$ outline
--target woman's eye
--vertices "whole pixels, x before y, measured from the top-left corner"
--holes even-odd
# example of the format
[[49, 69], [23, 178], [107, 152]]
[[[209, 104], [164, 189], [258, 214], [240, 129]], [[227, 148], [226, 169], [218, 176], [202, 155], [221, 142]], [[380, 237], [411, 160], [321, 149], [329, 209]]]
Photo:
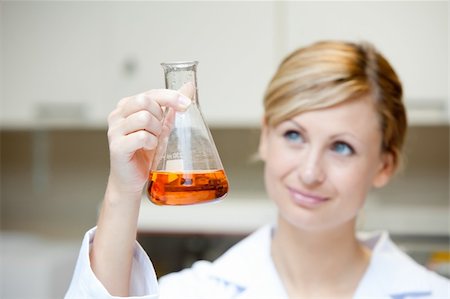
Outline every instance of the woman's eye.
[[303, 141], [303, 139], [302, 135], [298, 132], [293, 130], [290, 130], [285, 133], [284, 132], [284, 137], [289, 141], [295, 142], [299, 143]]
[[332, 150], [341, 155], [347, 156], [351, 155], [355, 153], [354, 149], [349, 145], [347, 143], [341, 142], [337, 142], [333, 144], [332, 149]]

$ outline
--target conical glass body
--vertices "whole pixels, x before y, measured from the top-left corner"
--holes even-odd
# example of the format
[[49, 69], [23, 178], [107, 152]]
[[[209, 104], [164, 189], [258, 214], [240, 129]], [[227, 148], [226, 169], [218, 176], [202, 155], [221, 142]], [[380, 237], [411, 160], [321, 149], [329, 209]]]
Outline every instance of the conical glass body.
[[192, 103], [185, 112], [177, 112], [171, 108], [166, 108], [163, 123], [163, 127], [150, 171], [147, 192], [149, 199], [154, 203], [160, 205], [187, 205], [215, 201], [224, 197], [228, 192], [228, 181], [210, 131], [203, 117], [199, 106], [196, 74], [198, 61], [162, 63], [164, 69], [166, 88], [180, 91], [192, 99]]

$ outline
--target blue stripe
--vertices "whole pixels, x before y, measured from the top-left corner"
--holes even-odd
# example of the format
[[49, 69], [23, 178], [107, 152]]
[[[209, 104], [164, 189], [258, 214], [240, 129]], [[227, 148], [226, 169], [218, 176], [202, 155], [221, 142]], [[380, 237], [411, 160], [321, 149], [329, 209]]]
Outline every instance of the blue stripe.
[[424, 291], [426, 292], [412, 292], [397, 294], [391, 295], [391, 298], [394, 299], [401, 299], [414, 298], [418, 298], [429, 297], [433, 294], [429, 291]]

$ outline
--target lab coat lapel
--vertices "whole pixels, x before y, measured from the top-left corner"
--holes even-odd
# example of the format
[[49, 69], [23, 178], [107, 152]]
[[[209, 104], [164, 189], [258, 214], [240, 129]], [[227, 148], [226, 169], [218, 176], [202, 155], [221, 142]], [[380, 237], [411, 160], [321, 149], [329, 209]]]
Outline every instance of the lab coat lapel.
[[427, 284], [426, 271], [419, 269], [421, 267], [411, 260], [411, 258], [401, 251], [390, 239], [387, 233], [383, 232], [364, 236], [361, 241], [372, 249], [372, 257], [368, 268], [359, 285], [354, 298], [379, 298], [381, 299], [426, 298], [431, 295], [431, 287]]
[[258, 261], [258, 266], [253, 271], [249, 269], [247, 275], [252, 278], [247, 281], [247, 286], [240, 295], [235, 298], [238, 299], [287, 299], [288, 297], [286, 293], [273, 263], [270, 252], [270, 245], [267, 245], [264, 255], [266, 256]]
[[236, 299], [287, 299], [288, 297], [276, 272], [272, 271], [268, 271], [263, 273], [257, 277], [258, 279], [253, 280], [242, 293], [237, 296]]
[[[234, 294], [231, 298], [240, 299], [283, 299], [288, 298], [272, 260], [270, 250], [271, 246], [272, 226], [266, 226], [251, 235], [233, 247], [221, 257], [213, 263], [212, 275], [218, 280], [227, 285], [233, 286]], [[428, 273], [394, 245], [387, 233], [377, 233], [366, 236], [359, 236], [360, 241], [372, 250], [371, 262], [354, 295], [354, 299], [395, 299], [418, 298], [429, 298], [432, 294], [432, 289], [427, 278]]]
[[223, 280], [226, 284], [234, 284], [238, 290], [234, 298], [239, 299], [258, 299], [273, 298], [282, 299], [287, 297], [272, 261], [270, 251], [270, 245], [272, 233], [272, 226], [268, 225], [260, 229], [239, 243], [226, 253], [214, 263], [214, 268], [213, 272], [217, 279]]

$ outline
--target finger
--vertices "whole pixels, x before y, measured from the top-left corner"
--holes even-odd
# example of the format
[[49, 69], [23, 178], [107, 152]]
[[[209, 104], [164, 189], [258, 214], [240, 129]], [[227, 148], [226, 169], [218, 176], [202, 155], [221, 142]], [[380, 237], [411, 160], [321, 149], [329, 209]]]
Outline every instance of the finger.
[[155, 89], [137, 95], [128, 99], [121, 103], [122, 112], [122, 116], [126, 117], [138, 111], [143, 110], [147, 110], [153, 114], [159, 119], [161, 120], [163, 116], [162, 107], [170, 107], [178, 111], [185, 111], [190, 104], [191, 104], [191, 100], [184, 95], [177, 91], [164, 89]]
[[121, 110], [120, 109], [116, 107], [108, 116], [107, 120], [108, 122], [108, 126], [110, 127], [114, 125], [117, 122], [123, 118], [121, 114]]
[[177, 91], [190, 99], [193, 99], [195, 95], [195, 90], [196, 90], [195, 86], [192, 82], [188, 82], [184, 84], [183, 84], [179, 90]]
[[160, 104], [144, 93], [142, 93], [135, 96], [130, 97], [122, 99], [118, 104], [117, 108], [118, 112], [123, 119], [131, 115], [140, 111], [147, 111], [154, 115], [158, 120], [162, 120], [163, 116], [163, 111]]
[[140, 149], [149, 150], [154, 150], [158, 144], [158, 140], [156, 136], [146, 131], [141, 130], [121, 137], [116, 139], [110, 143], [110, 148], [111, 156], [116, 158], [116, 159], [121, 157], [129, 159], [133, 156], [136, 151]]
[[195, 95], [195, 85], [191, 82], [187, 82], [182, 85], [178, 91], [171, 90], [167, 89], [154, 89], [144, 93], [145, 94], [151, 97], [162, 106], [174, 108], [177, 111], [184, 111], [188, 108], [192, 101]]
[[160, 120], [159, 120], [153, 115], [147, 111], [143, 110], [130, 115], [126, 118], [118, 129], [120, 134], [125, 135], [141, 130], [147, 131], [157, 136], [161, 133], [161, 127], [162, 125]]
[[163, 130], [165, 130], [169, 133], [172, 129], [174, 125], [175, 121], [176, 111], [170, 108], [168, 108], [166, 115], [162, 124]]

